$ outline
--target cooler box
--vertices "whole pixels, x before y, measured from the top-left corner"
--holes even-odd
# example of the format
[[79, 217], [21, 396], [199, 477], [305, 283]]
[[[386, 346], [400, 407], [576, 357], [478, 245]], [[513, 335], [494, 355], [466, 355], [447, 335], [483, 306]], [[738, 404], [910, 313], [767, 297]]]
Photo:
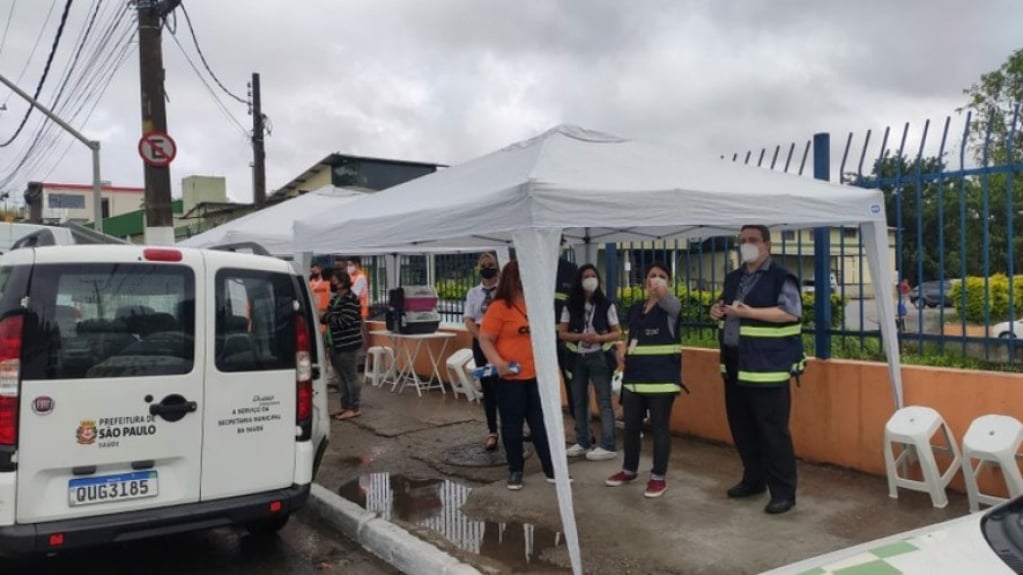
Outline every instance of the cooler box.
[[416, 312], [419, 311], [436, 311], [439, 299], [437, 291], [433, 286], [423, 285], [417, 286], [403, 286], [404, 311]]
[[435, 333], [439, 327], [441, 319], [439, 314], [435, 311], [423, 311], [419, 312], [404, 312], [401, 316], [399, 328], [399, 332], [403, 334], [428, 334]]

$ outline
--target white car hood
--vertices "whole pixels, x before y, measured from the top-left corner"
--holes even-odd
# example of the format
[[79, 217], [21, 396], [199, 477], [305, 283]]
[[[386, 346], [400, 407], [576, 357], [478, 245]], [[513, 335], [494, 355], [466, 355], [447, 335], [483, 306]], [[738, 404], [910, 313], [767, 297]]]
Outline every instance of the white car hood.
[[948, 575], [961, 575], [1014, 574], [1012, 570], [991, 550], [981, 531], [980, 520], [983, 516], [981, 512], [830, 553], [769, 571], [764, 575], [825, 575], [847, 573], [865, 574]]

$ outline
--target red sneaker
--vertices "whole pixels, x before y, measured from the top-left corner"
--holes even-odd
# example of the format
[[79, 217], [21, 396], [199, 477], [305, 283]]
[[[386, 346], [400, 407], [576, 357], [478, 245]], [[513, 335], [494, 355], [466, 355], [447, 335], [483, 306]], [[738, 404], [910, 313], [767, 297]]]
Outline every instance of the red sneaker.
[[629, 483], [636, 479], [637, 475], [635, 474], [630, 474], [624, 471], [620, 471], [610, 477], [605, 481], [605, 485], [613, 487]]
[[644, 494], [645, 497], [649, 498], [653, 498], [661, 496], [665, 492], [667, 488], [665, 480], [650, 479], [647, 484]]

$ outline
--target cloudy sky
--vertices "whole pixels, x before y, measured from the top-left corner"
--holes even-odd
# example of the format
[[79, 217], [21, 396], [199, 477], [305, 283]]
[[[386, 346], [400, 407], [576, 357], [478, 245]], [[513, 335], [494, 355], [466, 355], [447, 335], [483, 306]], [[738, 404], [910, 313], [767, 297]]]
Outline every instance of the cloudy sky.
[[[269, 190], [283, 185], [330, 152], [455, 164], [563, 123], [572, 123], [629, 137], [676, 144], [714, 158], [737, 151], [805, 141], [816, 131], [830, 131], [838, 152], [849, 134], [913, 124], [909, 142], [916, 143], [923, 120], [941, 121], [966, 101], [961, 91], [1023, 46], [1023, 2], [1004, 0], [813, 1], [553, 0], [506, 2], [459, 0], [185, 0], [203, 54], [227, 89], [245, 100], [250, 73], [262, 73], [264, 110], [274, 127], [267, 144]], [[143, 169], [136, 150], [140, 131], [138, 60], [131, 14], [123, 0], [75, 0], [41, 97], [52, 106], [63, 78], [69, 78], [55, 107], [87, 136], [103, 142], [103, 178], [119, 185], [143, 185]], [[169, 128], [180, 149], [171, 171], [176, 195], [182, 177], [195, 174], [226, 176], [232, 200], [251, 200], [251, 150], [245, 132], [252, 126], [246, 105], [223, 93], [203, 71], [208, 91], [175, 42], [203, 70], [180, 8], [164, 41]], [[20, 198], [27, 180], [90, 183], [91, 165], [86, 148], [58, 130], [41, 130], [41, 120], [35, 113], [14, 143], [0, 149], [0, 189]], [[66, 0], [0, 0], [0, 73], [31, 92], [39, 80]], [[25, 105], [0, 85], [0, 145], [12, 137], [24, 114]], [[97, 18], [76, 62], [73, 55], [98, 2]]]

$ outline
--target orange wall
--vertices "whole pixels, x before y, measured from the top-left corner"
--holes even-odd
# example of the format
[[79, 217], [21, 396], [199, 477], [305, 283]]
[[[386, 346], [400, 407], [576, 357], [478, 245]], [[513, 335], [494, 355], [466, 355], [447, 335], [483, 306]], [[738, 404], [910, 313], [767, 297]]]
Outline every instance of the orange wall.
[[[799, 387], [793, 386], [793, 407], [790, 425], [797, 455], [803, 460], [837, 465], [879, 475], [885, 475], [883, 455], [884, 426], [895, 409], [886, 364], [860, 361], [811, 359]], [[910, 366], [903, 366], [904, 405], [924, 405], [936, 409], [948, 423], [959, 446], [972, 419], [987, 414], [1004, 414], [1023, 420], [1023, 375], [1019, 374]], [[684, 352], [684, 375], [691, 394], [682, 396], [675, 406], [672, 419], [672, 429], [705, 438], [731, 443], [724, 410], [723, 392], [716, 350], [686, 348]], [[962, 490], [961, 473], [952, 485]]]

